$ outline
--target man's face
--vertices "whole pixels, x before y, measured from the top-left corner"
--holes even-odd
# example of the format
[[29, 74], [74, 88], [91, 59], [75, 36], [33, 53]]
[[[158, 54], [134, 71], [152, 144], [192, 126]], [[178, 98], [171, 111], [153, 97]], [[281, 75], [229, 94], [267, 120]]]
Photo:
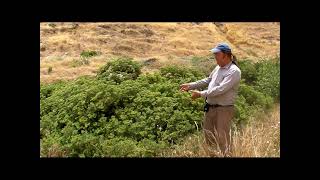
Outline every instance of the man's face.
[[216, 52], [218, 53], [214, 53], [214, 56], [217, 62], [217, 63], [219, 66], [223, 66], [224, 64], [224, 60], [225, 54], [222, 52]]

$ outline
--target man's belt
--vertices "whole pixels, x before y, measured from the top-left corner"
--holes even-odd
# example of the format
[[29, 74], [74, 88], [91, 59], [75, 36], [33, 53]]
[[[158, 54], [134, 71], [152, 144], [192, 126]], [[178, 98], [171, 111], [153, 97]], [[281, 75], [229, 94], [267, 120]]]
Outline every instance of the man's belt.
[[225, 107], [234, 106], [232, 105], [225, 105], [213, 104], [214, 105], [208, 104], [209, 107]]
[[209, 104], [206, 102], [204, 107], [204, 111], [207, 112], [208, 112], [209, 108], [212, 107], [229, 107], [234, 105], [226, 105], [212, 104], [214, 105]]

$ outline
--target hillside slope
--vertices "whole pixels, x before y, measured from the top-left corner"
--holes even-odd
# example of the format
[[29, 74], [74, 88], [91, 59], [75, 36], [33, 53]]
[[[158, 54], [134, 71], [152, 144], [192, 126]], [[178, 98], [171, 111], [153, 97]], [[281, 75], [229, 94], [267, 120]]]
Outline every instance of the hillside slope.
[[[205, 56], [209, 55], [209, 50], [215, 46], [218, 42], [225, 42], [229, 43], [235, 54], [240, 58], [249, 58], [253, 60], [277, 56], [280, 52], [280, 23], [46, 23], [44, 22], [40, 24], [40, 76], [42, 82], [51, 82], [60, 79], [73, 79], [81, 75], [91, 75], [95, 73], [98, 67], [105, 63], [105, 58], [116, 56], [129, 56], [138, 60], [155, 58], [161, 61], [170, 63], [174, 60], [185, 57], [198, 56]], [[93, 58], [88, 66], [75, 67], [72, 62], [79, 57], [83, 50], [91, 50], [101, 52], [100, 56]], [[52, 67], [52, 72], [48, 72], [48, 67]]]

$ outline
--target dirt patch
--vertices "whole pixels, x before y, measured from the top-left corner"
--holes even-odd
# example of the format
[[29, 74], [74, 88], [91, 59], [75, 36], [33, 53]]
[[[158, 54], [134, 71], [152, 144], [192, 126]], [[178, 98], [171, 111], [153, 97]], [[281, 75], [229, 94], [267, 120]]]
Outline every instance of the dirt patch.
[[145, 65], [149, 65], [154, 64], [154, 63], [160, 61], [156, 58], [151, 58], [146, 60], [142, 63]]
[[139, 36], [140, 34], [140, 33], [134, 30], [128, 29], [126, 30], [121, 30], [120, 32], [123, 34], [135, 37], [135, 36]]
[[153, 31], [149, 29], [145, 28], [145, 29], [140, 30], [140, 33], [144, 34], [146, 37], [149, 37], [155, 34], [154, 31]]
[[121, 45], [117, 45], [112, 49], [115, 51], [127, 51], [131, 52], [134, 51], [134, 48], [130, 47], [131, 46]]

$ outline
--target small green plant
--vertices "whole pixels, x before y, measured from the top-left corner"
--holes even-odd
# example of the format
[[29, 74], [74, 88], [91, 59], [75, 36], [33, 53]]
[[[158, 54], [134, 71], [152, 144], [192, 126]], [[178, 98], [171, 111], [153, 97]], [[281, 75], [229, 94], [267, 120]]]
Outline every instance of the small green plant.
[[52, 71], [52, 67], [50, 67], [52, 66], [48, 67], [48, 71], [47, 71], [49, 75]]
[[88, 58], [99, 55], [100, 53], [101, 52], [93, 51], [82, 51], [80, 55], [80, 57], [84, 58]]
[[86, 58], [81, 57], [78, 59], [73, 59], [71, 63], [71, 67], [78, 67], [84, 65], [89, 65], [90, 63], [90, 61]]
[[53, 23], [49, 23], [48, 25], [53, 28], [57, 27], [55, 26], [57, 25]]

